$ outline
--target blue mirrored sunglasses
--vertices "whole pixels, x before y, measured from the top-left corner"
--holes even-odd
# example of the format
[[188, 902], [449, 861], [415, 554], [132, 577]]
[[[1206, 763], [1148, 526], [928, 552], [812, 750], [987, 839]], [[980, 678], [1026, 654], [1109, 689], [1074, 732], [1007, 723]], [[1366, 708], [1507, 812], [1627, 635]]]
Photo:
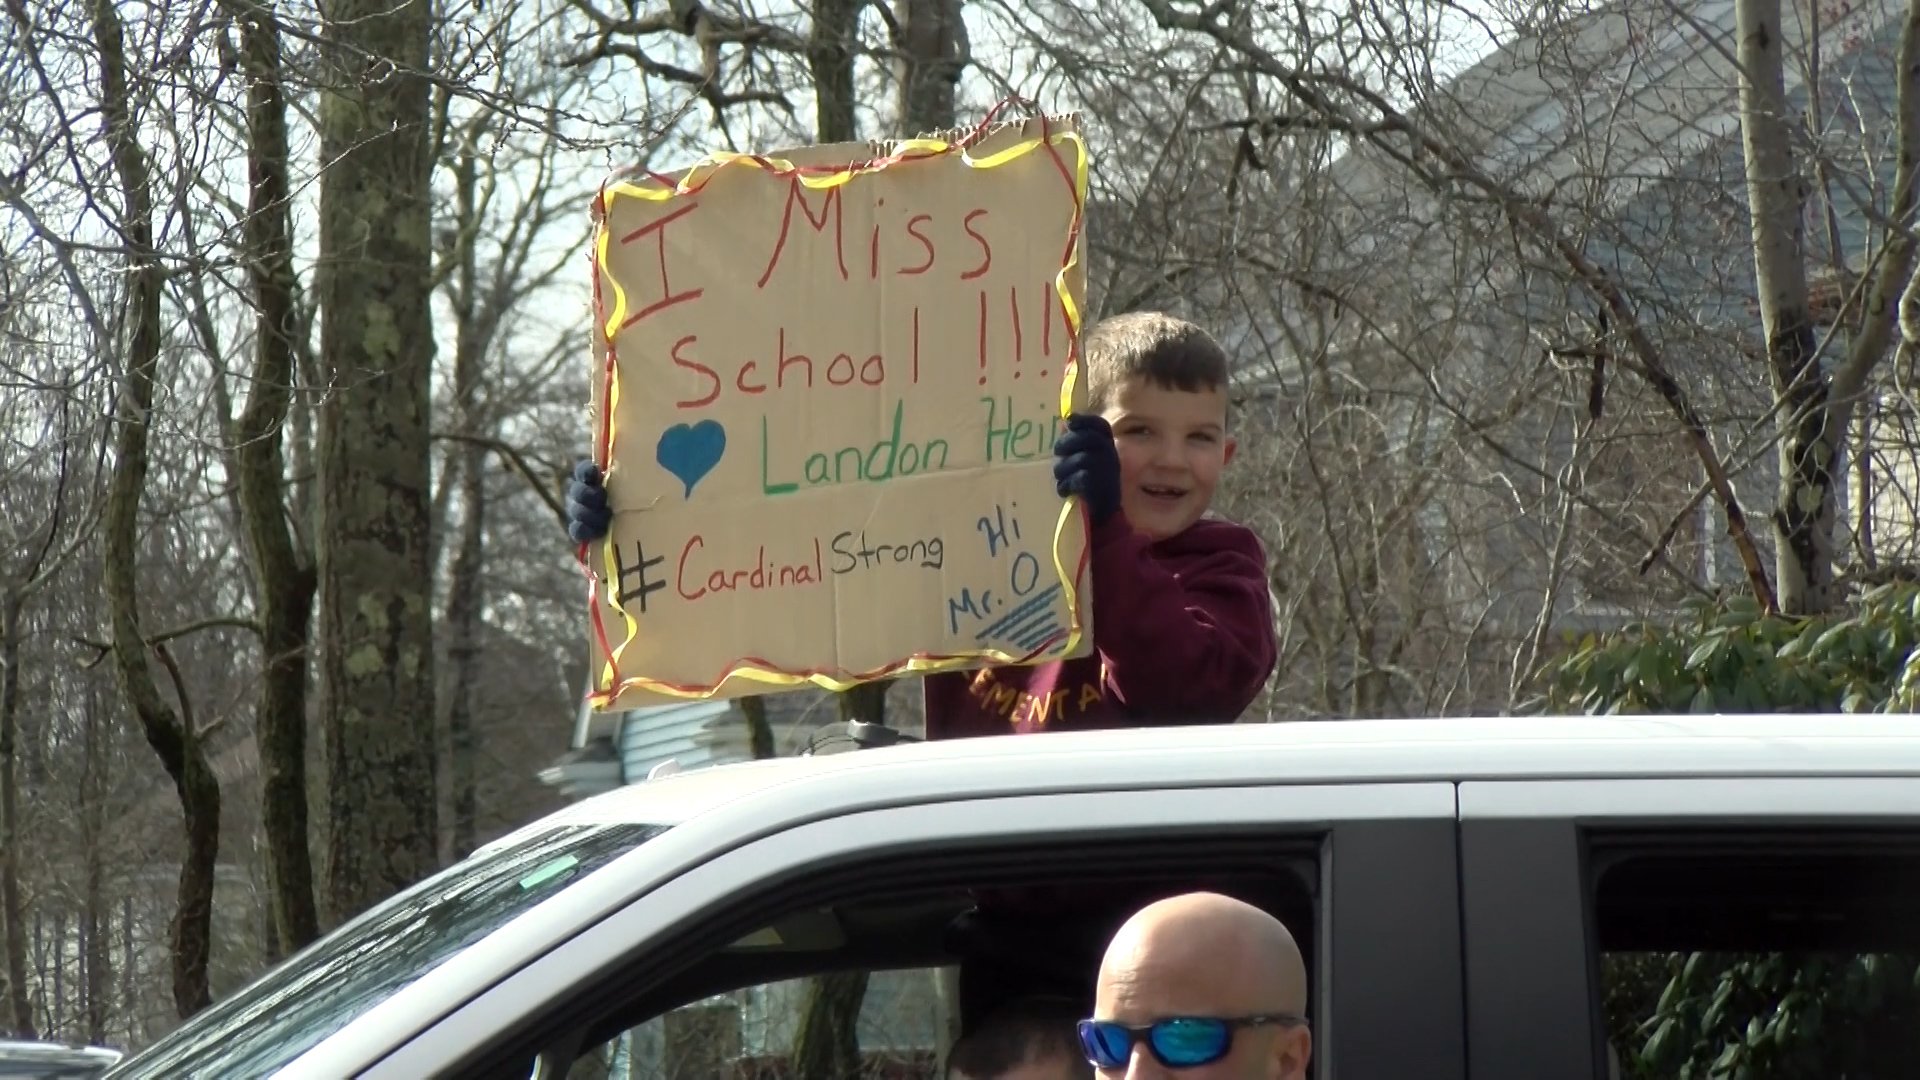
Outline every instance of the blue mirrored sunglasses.
[[1087, 1059], [1099, 1069], [1122, 1069], [1131, 1057], [1133, 1045], [1144, 1041], [1155, 1060], [1167, 1068], [1190, 1068], [1211, 1064], [1225, 1057], [1231, 1051], [1235, 1029], [1266, 1025], [1296, 1026], [1304, 1023], [1304, 1018], [1289, 1014], [1270, 1014], [1230, 1018], [1202, 1017], [1165, 1018], [1148, 1025], [1130, 1026], [1113, 1021], [1087, 1020], [1078, 1021], [1078, 1035]]

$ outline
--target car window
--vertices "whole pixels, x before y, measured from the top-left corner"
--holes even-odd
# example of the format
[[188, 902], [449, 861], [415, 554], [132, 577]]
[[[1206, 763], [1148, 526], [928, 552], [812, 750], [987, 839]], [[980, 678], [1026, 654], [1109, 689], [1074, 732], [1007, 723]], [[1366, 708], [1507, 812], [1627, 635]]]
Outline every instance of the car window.
[[1612, 1074], [1630, 1080], [1709, 1076], [1765, 1080], [1818, 1076], [1867, 1080], [1911, 1075], [1920, 1044], [1920, 846], [1885, 834], [1821, 830], [1663, 836], [1597, 835], [1589, 844], [1590, 895], [1601, 1027]]
[[144, 1052], [126, 1060], [107, 1076], [255, 1076], [270, 1073], [461, 950], [565, 887], [662, 832], [664, 825], [572, 826], [530, 836], [510, 846], [488, 851], [430, 878], [363, 914], [265, 974], [235, 995], [208, 1008]]
[[[727, 907], [760, 915], [748, 926], [727, 921], [693, 933], [711, 941], [702, 957], [623, 1007], [613, 993], [585, 992], [592, 1007], [563, 1010], [584, 1036], [575, 1055], [570, 1037], [557, 1038], [544, 1075], [563, 1075], [572, 1080], [686, 1080], [828, 1076], [883, 1080], [933, 1080], [958, 1025], [956, 950], [1000, 956], [997, 965], [1030, 963], [1032, 954], [1051, 954], [1042, 966], [1091, 987], [1105, 939], [1125, 916], [1149, 899], [1204, 887], [1236, 895], [1274, 913], [1294, 932], [1309, 965], [1309, 1014], [1319, 1009], [1319, 838], [1188, 838], [1166, 845], [1137, 840], [1121, 844], [1077, 840], [1068, 848], [1023, 849], [997, 860], [990, 856], [841, 866], [804, 882], [783, 882], [771, 896], [737, 896]], [[981, 905], [1021, 911], [1034, 923], [1000, 924], [979, 921]], [[999, 965], [989, 996], [999, 999], [1000, 979], [1022, 977]]]

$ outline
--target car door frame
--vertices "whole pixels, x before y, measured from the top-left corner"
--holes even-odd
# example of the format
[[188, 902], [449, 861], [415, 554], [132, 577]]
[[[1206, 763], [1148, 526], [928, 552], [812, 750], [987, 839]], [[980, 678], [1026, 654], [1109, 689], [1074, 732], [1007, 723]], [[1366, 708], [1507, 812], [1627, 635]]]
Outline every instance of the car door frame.
[[[523, 1033], [550, 1027], [571, 994], [699, 928], [716, 910], [772, 878], [838, 860], [871, 859], [951, 845], [1062, 843], [1085, 837], [1171, 836], [1183, 832], [1323, 836], [1317, 975], [1325, 1015], [1315, 1018], [1319, 1077], [1370, 1080], [1418, 1074], [1433, 1080], [1465, 1080], [1466, 1060], [1462, 1011], [1454, 784], [1438, 781], [1392, 783], [1202, 785], [971, 798], [841, 814], [779, 830], [724, 853], [652, 889], [415, 1033], [374, 1060], [353, 1060], [361, 1022], [349, 1026], [296, 1062], [287, 1076], [358, 1075], [372, 1080], [429, 1075], [491, 1075], [499, 1060], [525, 1061]], [[1432, 900], [1410, 915], [1402, 901], [1424, 891]]]

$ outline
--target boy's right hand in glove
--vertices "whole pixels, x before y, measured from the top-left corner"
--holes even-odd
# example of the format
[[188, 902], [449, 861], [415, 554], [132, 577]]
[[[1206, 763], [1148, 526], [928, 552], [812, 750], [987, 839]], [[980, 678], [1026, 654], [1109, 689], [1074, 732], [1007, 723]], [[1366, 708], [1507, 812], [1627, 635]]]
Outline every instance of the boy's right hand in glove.
[[1058, 494], [1064, 497], [1078, 495], [1083, 499], [1094, 525], [1100, 525], [1121, 508], [1121, 487], [1120, 464], [1112, 430], [1107, 420], [1096, 414], [1076, 414], [1069, 418], [1054, 447], [1054, 472]]

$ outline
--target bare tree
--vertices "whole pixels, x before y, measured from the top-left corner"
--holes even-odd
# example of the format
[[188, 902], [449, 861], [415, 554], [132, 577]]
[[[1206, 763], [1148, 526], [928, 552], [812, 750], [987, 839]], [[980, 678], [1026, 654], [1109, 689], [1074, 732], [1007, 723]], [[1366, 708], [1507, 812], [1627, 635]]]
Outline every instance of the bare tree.
[[456, 214], [461, 239], [451, 286], [456, 325], [453, 398], [458, 429], [465, 438], [450, 462], [458, 481], [462, 517], [447, 588], [447, 703], [445, 708], [449, 737], [449, 779], [452, 789], [452, 855], [462, 857], [475, 847], [475, 741], [472, 694], [480, 650], [481, 613], [484, 607], [483, 557], [486, 510], [486, 426], [481, 414], [481, 364], [498, 322], [498, 312], [481, 306], [475, 236], [482, 223], [478, 175], [482, 129], [466, 133], [457, 152], [455, 168]]
[[245, 220], [246, 257], [255, 309], [254, 356], [246, 406], [231, 429], [238, 485], [238, 503], [252, 555], [264, 667], [256, 723], [262, 774], [262, 800], [275, 949], [282, 955], [317, 938], [319, 927], [309, 846], [306, 744], [309, 629], [317, 577], [310, 554], [297, 546], [290, 526], [289, 489], [282, 447], [294, 386], [299, 325], [291, 216], [286, 94], [284, 90], [279, 17], [274, 4], [228, 0], [227, 9], [240, 29], [239, 50], [247, 84], [248, 201]]
[[[447, 664], [441, 709], [448, 729], [452, 855], [461, 858], [477, 845], [479, 754], [475, 694], [479, 681], [487, 590], [487, 539], [490, 505], [488, 466], [496, 457], [539, 487], [521, 453], [501, 437], [513, 396], [503, 392], [513, 337], [502, 331], [517, 310], [554, 284], [578, 250], [570, 245], [556, 256], [539, 250], [568, 209], [556, 159], [560, 140], [551, 132], [533, 132], [534, 146], [516, 147], [504, 117], [481, 110], [457, 126], [450, 152], [454, 204], [444, 288], [454, 316], [451, 424], [442, 434], [449, 445], [441, 491], [456, 496], [459, 512], [457, 532], [449, 515], [435, 514], [453, 536], [453, 551], [446, 577], [444, 631]], [[519, 202], [502, 207], [501, 181], [512, 176]], [[537, 381], [550, 375], [550, 365], [540, 363], [520, 377]], [[539, 92], [532, 86], [518, 88], [523, 100]]]
[[[149, 444], [162, 343], [161, 311], [162, 271], [154, 238], [154, 202], [149, 164], [141, 142], [124, 47], [124, 29], [112, 0], [96, 0], [90, 15], [100, 70], [99, 108], [103, 116], [121, 204], [116, 222], [127, 249], [122, 381], [115, 416], [114, 468], [104, 516], [106, 575], [104, 585], [111, 609], [112, 653], [122, 690], [176, 787], [186, 818], [187, 850], [181, 872], [172, 936], [174, 1003], [185, 1018], [211, 1001], [207, 970], [211, 941], [213, 881], [218, 850], [221, 795], [177, 667], [165, 643], [150, 645], [141, 620], [138, 519], [149, 463]], [[156, 654], [172, 678], [176, 704], [169, 704], [155, 680], [148, 653]]]
[[[6, 930], [8, 1026], [73, 1037], [104, 1030], [136, 1044], [173, 1023], [151, 1008], [147, 982], [173, 982], [171, 1017], [195, 1008], [261, 959], [299, 946], [315, 929], [302, 762], [312, 650], [339, 655], [336, 638], [307, 631], [316, 570], [304, 534], [316, 485], [308, 421], [314, 405], [367, 387], [321, 366], [309, 340], [318, 313], [300, 294], [303, 213], [333, 159], [301, 150], [315, 100], [309, 85], [351, 86], [311, 65], [325, 38], [298, 9], [234, 0], [134, 24], [99, 23], [97, 10], [6, 8], [10, 31], [0, 66], [0, 125], [8, 132], [0, 199], [9, 233], [30, 243], [0, 260], [7, 407], [2, 475], [32, 481], [9, 489], [66, 515], [3, 644], [25, 650], [4, 669], [12, 687], [0, 781], [14, 794], [0, 876], [13, 884]], [[569, 327], [515, 309], [565, 274], [569, 174], [555, 167], [545, 210], [529, 212], [518, 174], [499, 161], [502, 182], [479, 231], [475, 324], [506, 320], [505, 332], [474, 337], [492, 368], [466, 366], [475, 416], [438, 418], [451, 447], [465, 428], [546, 498], [517, 502], [526, 483], [482, 489], [472, 527], [510, 552], [485, 588], [504, 602], [497, 623], [475, 614], [473, 669], [487, 672], [490, 653], [537, 677], [559, 673], [561, 617], [577, 600], [559, 567], [545, 567], [529, 537], [528, 510], [552, 530], [551, 453], [551, 420], [577, 417], [578, 396], [557, 385]], [[545, 807], [526, 762], [565, 725], [553, 678], [532, 677], [506, 689], [483, 677], [463, 788], [475, 840]], [[561, 134], [583, 116], [486, 82], [482, 68], [434, 71], [411, 69], [503, 130], [533, 131], [584, 172], [597, 141]], [[109, 404], [89, 399], [102, 374], [118, 378], [114, 436], [111, 528], [91, 529], [95, 494], [85, 485], [53, 498], [56, 452], [92, 455], [89, 433]], [[79, 643], [81, 663], [108, 657], [97, 675], [136, 668], [126, 714], [79, 693], [95, 672], [63, 673], [60, 641]], [[511, 38], [454, 24], [454, 12], [433, 31], [444, 39], [548, 50], [560, 29], [543, 21]], [[147, 895], [151, 865], [179, 854], [187, 867], [184, 917]], [[158, 749], [173, 791], [150, 792], [151, 749], [128, 760], [116, 739], [129, 712]], [[46, 512], [15, 514], [23, 558], [46, 536]], [[247, 891], [257, 827], [267, 834], [260, 906]], [[430, 758], [427, 790], [404, 784], [392, 804], [409, 813], [432, 805]], [[139, 655], [127, 663], [125, 613], [97, 600], [128, 595]], [[493, 223], [518, 223], [518, 239], [492, 259]], [[393, 714], [382, 711], [361, 738], [387, 744]], [[87, 117], [135, 134], [89, 142]], [[68, 338], [41, 340], [20, 319], [60, 325]], [[383, 488], [384, 475], [350, 484], [348, 501]], [[434, 713], [423, 698], [418, 731], [427, 756]], [[415, 278], [424, 297], [440, 279], [432, 266]], [[124, 124], [101, 105], [111, 92], [125, 105]], [[365, 250], [351, 247], [342, 265], [364, 271]], [[154, 948], [152, 927], [172, 922], [164, 947]], [[418, 879], [411, 870], [389, 876], [382, 890]], [[185, 797], [185, 832], [166, 804]], [[424, 572], [415, 583], [428, 606], [432, 583]], [[381, 339], [376, 316], [357, 340]], [[496, 714], [518, 707], [512, 734]], [[258, 768], [262, 809], [249, 799]], [[483, 167], [495, 147], [474, 144]], [[346, 798], [346, 817], [369, 801]], [[51, 589], [59, 606], [34, 602]]]
[[[1849, 349], [1831, 374], [1823, 370], [1808, 283], [1810, 251], [1805, 229], [1809, 182], [1801, 162], [1784, 84], [1786, 30], [1778, 0], [1741, 0], [1737, 5], [1742, 139], [1752, 226], [1756, 289], [1778, 424], [1778, 491], [1773, 519], [1777, 535], [1775, 565], [1782, 608], [1793, 613], [1825, 611], [1840, 600], [1834, 587], [1837, 521], [1835, 491], [1845, 485], [1843, 450], [1850, 423], [1873, 374], [1888, 359], [1898, 299], [1913, 273], [1916, 157], [1920, 155], [1920, 5], [1907, 5], [1900, 36], [1893, 158], [1897, 163], [1888, 206], [1888, 226], [1875, 273], [1864, 276], [1846, 302], [1863, 305]], [[1810, 46], [1817, 58], [1821, 43], [1816, 35]]]

